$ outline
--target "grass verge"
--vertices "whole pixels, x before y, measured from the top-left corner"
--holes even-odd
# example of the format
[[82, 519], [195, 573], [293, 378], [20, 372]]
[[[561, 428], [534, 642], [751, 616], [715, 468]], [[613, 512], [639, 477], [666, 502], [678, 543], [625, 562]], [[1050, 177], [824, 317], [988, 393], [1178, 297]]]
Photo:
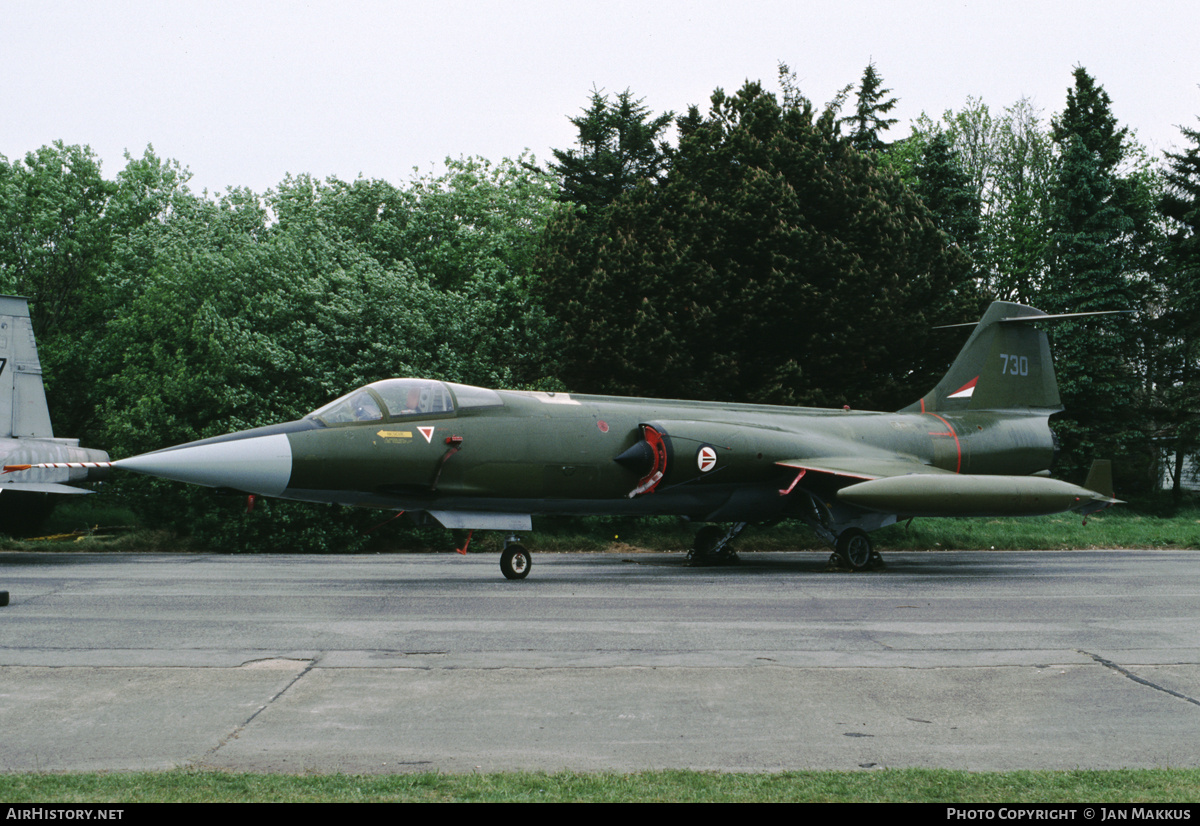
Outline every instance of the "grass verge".
[[811, 771], [768, 773], [724, 773], [685, 771], [658, 771], [634, 773], [506, 773], [455, 775], [432, 773], [389, 775], [278, 775], [185, 770], [154, 773], [23, 774], [0, 775], [0, 799], [8, 803], [277, 802], [875, 802], [1024, 803], [1088, 802], [1133, 803], [1189, 803], [1200, 799], [1200, 769], [1155, 769], [1099, 771], [1021, 771], [997, 773], [931, 769], [899, 769], [851, 772]]

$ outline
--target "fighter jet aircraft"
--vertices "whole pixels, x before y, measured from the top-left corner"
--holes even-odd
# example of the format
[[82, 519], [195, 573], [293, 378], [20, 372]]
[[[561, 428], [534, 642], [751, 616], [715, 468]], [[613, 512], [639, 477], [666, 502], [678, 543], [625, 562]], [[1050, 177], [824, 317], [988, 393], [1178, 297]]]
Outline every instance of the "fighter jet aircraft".
[[88, 494], [94, 491], [69, 485], [104, 477], [104, 467], [83, 467], [79, 463], [105, 463], [109, 458], [105, 451], [79, 447], [79, 439], [54, 438], [43, 385], [42, 373], [26, 298], [0, 295], [0, 460], [7, 465], [38, 464], [38, 468], [19, 473], [0, 476], [0, 530], [26, 530], [35, 526], [48, 514], [54, 502], [50, 494]]
[[[948, 372], [926, 397], [895, 413], [495, 390], [425, 379], [388, 379], [363, 386], [296, 421], [215, 437], [113, 462], [111, 466], [185, 482], [287, 499], [406, 511], [449, 528], [530, 532], [533, 514], [679, 515], [702, 524], [692, 554], [699, 559], [729, 558], [729, 541], [747, 524], [795, 517], [807, 523], [851, 569], [864, 569], [875, 561], [869, 532], [913, 516], [1020, 516], [1072, 511], [1086, 514], [1114, 503], [1108, 467], [1098, 463], [1084, 488], [1048, 477], [1055, 446], [1047, 420], [1062, 409], [1046, 335], [1037, 324], [1056, 318], [1031, 307], [998, 301], [990, 306]], [[530, 553], [511, 536], [501, 556], [501, 572], [510, 579], [524, 578], [530, 570]]]

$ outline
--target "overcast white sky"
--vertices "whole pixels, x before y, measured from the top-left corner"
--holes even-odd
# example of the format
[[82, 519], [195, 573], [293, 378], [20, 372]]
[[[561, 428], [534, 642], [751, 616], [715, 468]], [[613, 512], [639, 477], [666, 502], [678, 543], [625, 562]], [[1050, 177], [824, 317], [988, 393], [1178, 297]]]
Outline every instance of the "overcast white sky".
[[0, 0], [0, 153], [12, 160], [56, 139], [92, 146], [110, 179], [123, 167], [125, 150], [139, 157], [147, 144], [191, 169], [193, 190], [247, 186], [261, 193], [292, 173], [406, 182], [413, 170], [438, 171], [445, 156], [478, 155], [495, 160], [529, 149], [542, 161], [575, 141], [570, 118], [585, 106], [592, 86], [614, 93], [629, 88], [656, 113], [706, 104], [715, 87], [733, 91], [752, 78], [775, 90], [778, 62], [792, 66], [806, 95], [823, 104], [873, 61], [899, 102], [891, 138], [903, 137], [916, 116], [960, 107], [973, 94], [997, 111], [1028, 95], [1048, 118], [1062, 109], [1074, 66], [1083, 65], [1109, 91], [1116, 116], [1154, 151], [1184, 144], [1177, 126], [1200, 126], [1200, 4], [1193, 0], [921, 0], [740, 0], [650, 0], [597, 2], [537, 0], [258, 2], [254, 0], [116, 0], [83, 2]]

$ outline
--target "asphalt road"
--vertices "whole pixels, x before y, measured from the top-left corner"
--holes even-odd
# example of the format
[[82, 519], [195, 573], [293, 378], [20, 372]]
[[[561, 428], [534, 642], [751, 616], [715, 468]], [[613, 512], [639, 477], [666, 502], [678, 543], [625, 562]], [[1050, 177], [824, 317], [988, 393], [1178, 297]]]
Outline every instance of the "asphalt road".
[[195, 767], [306, 772], [707, 769], [720, 770], [849, 769], [927, 765], [971, 770], [1200, 766], [1200, 553], [1185, 551], [888, 553], [885, 571], [858, 574], [826, 572], [826, 553], [747, 554], [736, 568], [688, 568], [681, 555], [537, 554], [528, 580], [504, 581], [494, 555], [308, 556], [125, 555], [0, 553], [0, 590], [9, 590], [12, 604], [0, 608], [0, 771], [132, 770]]

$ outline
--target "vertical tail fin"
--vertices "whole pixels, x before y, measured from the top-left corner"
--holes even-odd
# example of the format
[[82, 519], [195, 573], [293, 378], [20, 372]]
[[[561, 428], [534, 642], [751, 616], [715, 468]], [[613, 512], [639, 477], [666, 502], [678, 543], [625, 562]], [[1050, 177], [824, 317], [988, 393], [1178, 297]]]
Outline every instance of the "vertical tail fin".
[[52, 438], [53, 434], [43, 384], [41, 367], [31, 323], [27, 299], [18, 297], [0, 296], [0, 437], [21, 437]]
[[1010, 302], [993, 302], [975, 328], [948, 371], [935, 388], [917, 403], [906, 408], [901, 412], [958, 412], [970, 410], [1034, 410], [1054, 413], [1062, 408], [1047, 336], [1034, 322], [1055, 317], [1034, 308]]

